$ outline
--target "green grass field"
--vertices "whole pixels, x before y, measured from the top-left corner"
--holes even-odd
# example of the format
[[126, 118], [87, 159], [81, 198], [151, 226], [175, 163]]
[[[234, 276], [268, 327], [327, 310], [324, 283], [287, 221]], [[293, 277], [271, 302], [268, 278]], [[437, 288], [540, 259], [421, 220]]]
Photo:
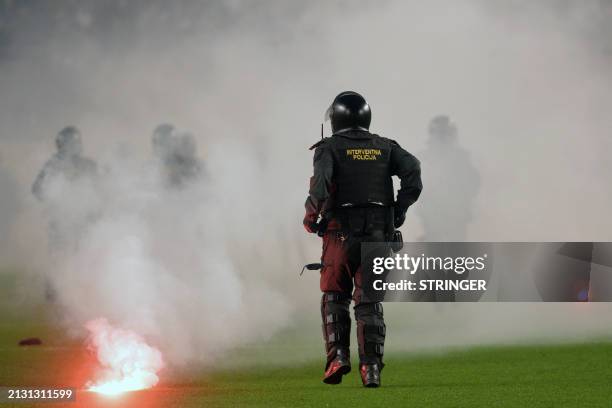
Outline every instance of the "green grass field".
[[[167, 372], [163, 374], [161, 383], [153, 389], [125, 394], [118, 397], [104, 397], [84, 391], [77, 392], [77, 402], [62, 404], [68, 407], [232, 407], [240, 406], [275, 407], [313, 406], [428, 407], [612, 407], [612, 341], [582, 344], [497, 347], [483, 347], [445, 353], [424, 353], [390, 354], [386, 359], [387, 366], [383, 372], [383, 387], [379, 389], [363, 389], [356, 368], [347, 376], [341, 385], [329, 386], [321, 382], [322, 367], [320, 360], [283, 367], [283, 356], [293, 349], [285, 343], [278, 354], [273, 352], [278, 345], [272, 344], [240, 350], [233, 358], [249, 355], [255, 363], [241, 369], [231, 368], [205, 372]], [[26, 312], [14, 309], [9, 313], [0, 299], [0, 386], [63, 386], [82, 387], [91, 371], [91, 358], [81, 344], [69, 340], [61, 330], [48, 324], [44, 307]], [[18, 347], [17, 340], [32, 335], [40, 336], [46, 344], [33, 347]], [[14, 404], [0, 403], [0, 408], [36, 406], [25, 403]], [[53, 407], [61, 404], [45, 403], [37, 406]]]
[[[78, 393], [77, 402], [65, 406], [163, 407], [308, 406], [391, 406], [446, 407], [609, 407], [612, 402], [612, 369], [610, 363], [612, 356], [612, 343], [593, 343], [578, 345], [480, 348], [446, 354], [428, 355], [405, 354], [388, 356], [383, 376], [383, 387], [379, 389], [363, 389], [356, 370], [349, 374], [341, 385], [329, 386], [321, 383], [321, 364], [317, 362], [289, 367], [261, 365], [240, 370], [236, 369], [192, 375], [181, 374], [174, 380], [165, 379], [156, 389], [133, 393], [116, 398], [102, 397], [84, 392]], [[58, 385], [82, 386], [82, 373], [87, 372], [87, 365], [74, 362], [79, 359], [86, 360], [84, 351], [77, 345], [58, 347], [45, 346], [26, 348], [16, 346], [14, 340], [27, 333], [44, 328], [27, 325], [8, 327], [2, 324], [0, 356], [0, 384], [13, 386]], [[22, 403], [14, 406], [28, 406]]]

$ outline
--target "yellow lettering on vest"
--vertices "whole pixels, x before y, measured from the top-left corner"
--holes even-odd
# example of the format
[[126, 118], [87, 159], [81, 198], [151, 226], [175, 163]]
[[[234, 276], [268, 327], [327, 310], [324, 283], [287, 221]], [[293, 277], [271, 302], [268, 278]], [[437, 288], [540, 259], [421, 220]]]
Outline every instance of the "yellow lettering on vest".
[[377, 160], [377, 157], [382, 154], [380, 149], [346, 149], [346, 155], [354, 160]]

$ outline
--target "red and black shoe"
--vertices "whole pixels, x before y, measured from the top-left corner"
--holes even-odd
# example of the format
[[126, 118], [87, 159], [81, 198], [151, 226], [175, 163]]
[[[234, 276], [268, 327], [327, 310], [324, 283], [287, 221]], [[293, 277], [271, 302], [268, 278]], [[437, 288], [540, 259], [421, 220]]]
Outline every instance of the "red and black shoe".
[[336, 385], [342, 383], [342, 376], [348, 374], [351, 370], [350, 360], [349, 353], [343, 350], [337, 350], [336, 356], [332, 361], [328, 363], [327, 368], [324, 375], [323, 382], [327, 384]]
[[363, 385], [368, 388], [375, 388], [379, 387], [381, 383], [380, 374], [380, 369], [378, 364], [360, 364], [360, 373]]

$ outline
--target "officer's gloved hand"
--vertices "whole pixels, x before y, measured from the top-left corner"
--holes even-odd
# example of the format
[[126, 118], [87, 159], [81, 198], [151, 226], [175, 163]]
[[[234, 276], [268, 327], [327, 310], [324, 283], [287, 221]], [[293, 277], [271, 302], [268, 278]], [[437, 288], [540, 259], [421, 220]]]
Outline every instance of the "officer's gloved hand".
[[406, 218], [406, 214], [407, 210], [399, 207], [395, 207], [394, 212], [394, 227], [397, 228], [401, 227], [404, 223]]
[[310, 214], [306, 214], [303, 221], [304, 228], [305, 228], [307, 232], [312, 233], [317, 233], [319, 229], [319, 225], [317, 222], [317, 218], [319, 217], [314, 217]]

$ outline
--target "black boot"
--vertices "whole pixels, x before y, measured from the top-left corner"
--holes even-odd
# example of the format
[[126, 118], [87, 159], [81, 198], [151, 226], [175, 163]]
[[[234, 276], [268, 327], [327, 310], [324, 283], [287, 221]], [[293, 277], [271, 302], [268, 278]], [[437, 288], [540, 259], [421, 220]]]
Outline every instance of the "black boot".
[[360, 373], [364, 387], [377, 387], [381, 385], [380, 373], [384, 366], [383, 359], [386, 328], [383, 317], [383, 309], [381, 303], [362, 303], [354, 307], [357, 324], [357, 334], [359, 346], [360, 368]]
[[325, 342], [327, 357], [327, 362], [323, 382], [327, 384], [339, 384], [342, 380], [342, 376], [350, 372], [351, 368], [350, 363], [350, 327], [351, 323], [349, 309], [350, 297], [336, 292], [325, 292], [322, 298], [321, 307], [323, 335]]
[[369, 388], [375, 388], [380, 386], [380, 369], [378, 364], [360, 364], [360, 373], [363, 385]]
[[323, 382], [327, 384], [331, 384], [333, 385], [341, 383], [343, 375], [348, 374], [351, 370], [350, 362], [350, 358], [348, 352], [339, 348], [336, 353], [336, 357], [328, 364], [324, 375]]

